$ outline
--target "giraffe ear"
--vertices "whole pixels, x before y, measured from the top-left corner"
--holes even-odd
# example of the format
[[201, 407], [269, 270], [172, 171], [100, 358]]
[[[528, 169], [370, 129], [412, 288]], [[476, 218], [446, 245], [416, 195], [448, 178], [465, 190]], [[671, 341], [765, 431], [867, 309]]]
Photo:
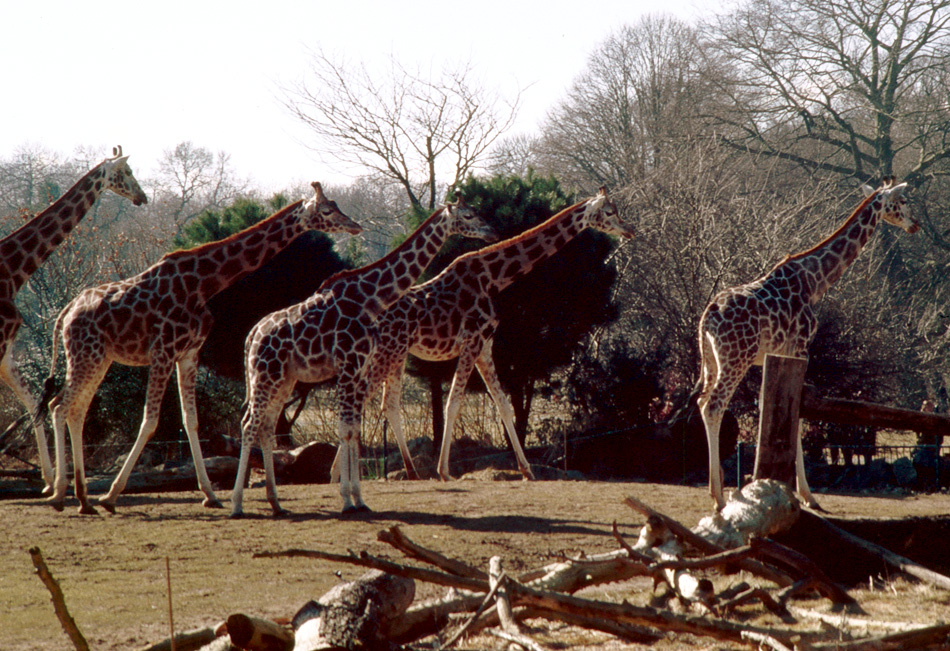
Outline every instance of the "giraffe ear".
[[607, 190], [606, 186], [601, 186], [599, 189], [598, 193], [606, 198], [607, 194]]
[[862, 193], [865, 198], [871, 196], [875, 191], [873, 187], [867, 184], [862, 184], [860, 187]]

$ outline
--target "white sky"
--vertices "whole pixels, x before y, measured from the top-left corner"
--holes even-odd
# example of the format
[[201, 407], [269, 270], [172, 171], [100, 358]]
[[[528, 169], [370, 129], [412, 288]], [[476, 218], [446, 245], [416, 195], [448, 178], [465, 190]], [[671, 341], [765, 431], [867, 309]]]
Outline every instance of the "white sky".
[[185, 140], [211, 150], [229, 152], [235, 172], [263, 190], [282, 189], [298, 181], [346, 182], [353, 172], [335, 169], [306, 146], [308, 131], [279, 103], [279, 86], [293, 84], [305, 75], [313, 48], [372, 65], [394, 56], [405, 64], [441, 67], [442, 63], [470, 60], [486, 85], [507, 94], [521, 87], [523, 105], [512, 133], [533, 133], [548, 108], [561, 99], [592, 53], [611, 32], [650, 13], [669, 13], [688, 20], [698, 12], [699, 0], [554, 0], [525, 2], [516, 0], [420, 1], [185, 0], [103, 2], [30, 0], [0, 4], [0, 159], [10, 158], [19, 146], [37, 145], [67, 156], [80, 146], [93, 146], [106, 155], [120, 143], [139, 179], [152, 174], [163, 151]]

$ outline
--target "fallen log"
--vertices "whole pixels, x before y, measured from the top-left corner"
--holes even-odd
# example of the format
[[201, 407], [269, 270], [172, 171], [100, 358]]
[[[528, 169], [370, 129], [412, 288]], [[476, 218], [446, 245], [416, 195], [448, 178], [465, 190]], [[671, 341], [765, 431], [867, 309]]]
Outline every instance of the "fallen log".
[[294, 632], [272, 621], [250, 616], [240, 613], [229, 615], [226, 621], [226, 629], [232, 644], [247, 651], [292, 651], [295, 646], [295, 637]]
[[923, 582], [950, 591], [950, 577], [931, 570], [907, 558], [848, 532], [822, 516], [805, 510], [795, 525], [774, 538], [781, 543], [798, 551], [808, 557], [825, 571], [833, 580], [848, 584], [866, 583], [868, 577], [897, 569]]
[[852, 400], [825, 398], [818, 395], [817, 388], [805, 384], [802, 390], [800, 416], [806, 419], [845, 424], [867, 426], [883, 429], [906, 430], [950, 436], [950, 417], [945, 415], [921, 412], [916, 410], [897, 408], [867, 402]]
[[364, 574], [356, 580], [338, 585], [315, 601], [309, 602], [292, 618], [296, 641], [293, 651], [315, 651], [330, 648], [381, 648], [388, 647], [394, 625], [400, 620], [414, 598], [415, 586], [413, 579], [373, 570]]
[[217, 630], [224, 625], [220, 625], [216, 627], [206, 627], [198, 629], [176, 633], [173, 640], [169, 638], [139, 650], [141, 651], [195, 651], [203, 648], [215, 641], [218, 636]]
[[805, 619], [812, 619], [831, 627], [853, 631], [857, 629], [863, 629], [865, 637], [869, 635], [872, 629], [879, 629], [894, 632], [900, 632], [911, 631], [926, 628], [926, 624], [886, 621], [869, 619], [838, 612], [826, 613], [790, 605], [789, 610], [797, 617]]
[[[509, 595], [513, 605], [531, 607], [554, 613], [562, 612], [574, 616], [609, 619], [617, 623], [630, 626], [647, 626], [670, 632], [687, 633], [740, 643], [742, 631], [750, 630], [785, 642], [803, 635], [794, 631], [746, 626], [715, 618], [678, 613], [625, 603], [615, 604], [537, 589], [513, 581], [508, 585]], [[316, 550], [295, 550], [280, 552], [257, 553], [253, 557], [275, 557], [298, 556], [329, 560], [378, 569], [388, 573], [426, 581], [463, 590], [476, 590], [484, 594], [490, 590], [488, 582], [417, 567], [405, 566], [364, 553], [347, 555], [333, 554]], [[303, 630], [296, 629], [299, 641]], [[397, 636], [393, 641], [406, 641]]]
[[[709, 536], [719, 541], [737, 538], [734, 532], [728, 536], [720, 535], [719, 531], [728, 521], [728, 517], [748, 515], [749, 511], [744, 508], [729, 509], [726, 519], [716, 516], [703, 519], [697, 527], [702, 533], [690, 529], [632, 497], [628, 496], [624, 501], [628, 506], [646, 516], [659, 518], [675, 536], [704, 554], [709, 555], [720, 553], [727, 550], [718, 542], [706, 538]], [[735, 563], [737, 567], [784, 587], [794, 584], [794, 579], [786, 573], [751, 558], [742, 558]], [[756, 484], [762, 483], [771, 484], [771, 489], [781, 494], [786, 494], [794, 498], [783, 484], [769, 480], [759, 480]], [[772, 518], [763, 518], [763, 531], [774, 531]], [[745, 525], [731, 526], [734, 531], [751, 532], [751, 528]], [[759, 489], [750, 487], [748, 493], [754, 495]], [[735, 497], [736, 493], [730, 496], [730, 501]]]
[[[193, 463], [189, 462], [177, 467], [152, 469], [131, 473], [125, 490], [125, 494], [189, 491], [195, 490], [197, 486], [197, 476]], [[238, 459], [231, 457], [210, 457], [204, 460], [209, 478], [212, 482], [232, 486], [237, 473]], [[114, 478], [110, 476], [100, 476], [89, 479], [88, 490], [90, 494], [102, 494], [108, 491]]]
[[721, 548], [727, 549], [740, 547], [747, 544], [754, 537], [766, 537], [789, 528], [798, 518], [801, 512], [801, 506], [785, 482], [766, 479], [751, 482], [732, 494], [721, 511], [702, 519], [691, 531], [705, 540]]
[[928, 649], [935, 649], [946, 650], [950, 645], [950, 624], [940, 624], [932, 626], [874, 637], [855, 640], [848, 642], [838, 641], [813, 644], [811, 648], [815, 651], [921, 651]]

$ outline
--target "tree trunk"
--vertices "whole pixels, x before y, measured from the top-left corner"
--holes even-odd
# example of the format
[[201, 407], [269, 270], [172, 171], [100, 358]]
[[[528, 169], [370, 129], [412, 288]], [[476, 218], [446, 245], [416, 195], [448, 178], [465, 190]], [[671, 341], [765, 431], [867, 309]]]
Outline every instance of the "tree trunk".
[[799, 431], [799, 418], [802, 384], [808, 359], [767, 354], [764, 365], [760, 397], [760, 412], [758, 440], [753, 479], [774, 479], [793, 486], [796, 474], [796, 456]]

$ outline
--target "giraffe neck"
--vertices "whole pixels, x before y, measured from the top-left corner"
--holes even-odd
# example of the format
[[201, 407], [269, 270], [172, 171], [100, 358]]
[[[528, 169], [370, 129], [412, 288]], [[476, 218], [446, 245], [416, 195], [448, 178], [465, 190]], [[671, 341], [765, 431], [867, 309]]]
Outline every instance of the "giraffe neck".
[[182, 277], [192, 276], [196, 278], [195, 286], [191, 290], [199, 296], [202, 301], [206, 301], [263, 265], [307, 230], [301, 218], [305, 203], [301, 200], [286, 207], [258, 223], [226, 238], [190, 249], [172, 252], [164, 257], [161, 264], [166, 266], [170, 263], [175, 269], [175, 273]]
[[839, 279], [858, 256], [874, 232], [879, 220], [878, 213], [872, 209], [873, 195], [866, 199], [836, 231], [813, 248], [793, 256], [778, 267], [793, 266], [800, 276], [802, 292], [807, 302], [814, 303]]
[[484, 277], [486, 290], [500, 291], [528, 273], [540, 262], [555, 254], [572, 239], [589, 226], [589, 217], [587, 202], [580, 202], [563, 210], [551, 218], [515, 237], [464, 255], [457, 259], [450, 267], [462, 273], [474, 273]]
[[102, 162], [87, 173], [52, 204], [25, 224], [0, 241], [0, 276], [7, 279], [6, 287], [12, 296], [22, 287], [36, 270], [84, 217], [105, 188], [106, 170]]
[[441, 208], [420, 225], [407, 240], [384, 257], [365, 267], [338, 273], [325, 280], [318, 291], [330, 290], [339, 297], [357, 302], [365, 313], [375, 317], [387, 309], [406, 293], [430, 263], [451, 234], [450, 230], [442, 214], [445, 209]]

